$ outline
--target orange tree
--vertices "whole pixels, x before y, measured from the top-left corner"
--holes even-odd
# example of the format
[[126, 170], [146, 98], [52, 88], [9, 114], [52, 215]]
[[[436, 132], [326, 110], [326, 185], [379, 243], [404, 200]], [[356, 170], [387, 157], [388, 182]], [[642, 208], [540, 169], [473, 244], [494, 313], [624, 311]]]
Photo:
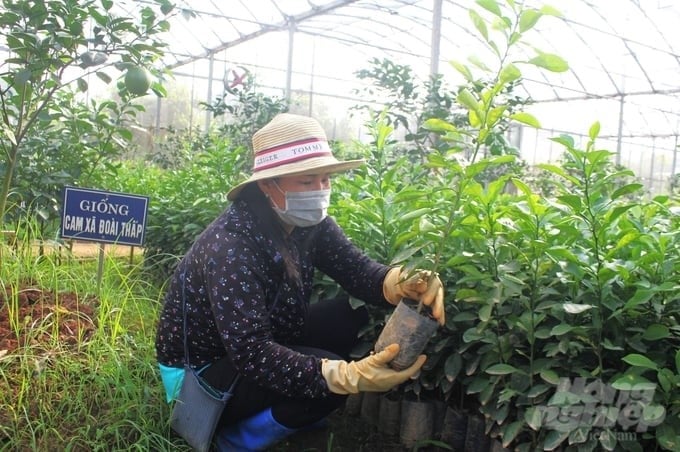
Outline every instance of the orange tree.
[[[131, 135], [122, 122], [133, 118], [138, 109], [132, 102], [141, 91], [127, 89], [122, 77], [118, 85], [121, 96], [121, 102], [92, 103], [88, 111], [73, 105], [72, 93], [88, 91], [88, 77], [92, 74], [105, 83], [113, 82], [111, 72], [152, 65], [162, 54], [165, 45], [158, 34], [169, 29], [169, 25], [165, 17], [173, 11], [173, 5], [167, 0], [157, 0], [133, 13], [127, 12], [117, 16], [115, 3], [111, 0], [67, 0], [58, 2], [44, 1], [4, 1], [0, 13], [0, 35], [8, 50], [0, 71], [0, 145], [2, 152], [0, 159], [0, 226], [7, 220], [10, 194], [17, 193], [16, 203], [24, 201], [32, 202], [42, 194], [35, 192], [35, 186], [40, 186], [42, 178], [58, 176], [53, 182], [52, 192], [66, 180], [74, 182], [79, 175], [60, 163], [62, 157], [72, 161], [87, 161], [91, 169], [123, 150]], [[33, 192], [22, 193], [20, 187], [14, 185], [15, 177], [21, 171], [32, 180]], [[32, 170], [31, 162], [52, 161], [51, 167]], [[157, 82], [150, 87], [161, 96], [164, 90]], [[63, 136], [80, 137], [76, 140], [60, 141]], [[47, 198], [55, 193], [41, 193]], [[38, 149], [44, 155], [36, 156]], [[90, 156], [80, 159], [81, 154]]]

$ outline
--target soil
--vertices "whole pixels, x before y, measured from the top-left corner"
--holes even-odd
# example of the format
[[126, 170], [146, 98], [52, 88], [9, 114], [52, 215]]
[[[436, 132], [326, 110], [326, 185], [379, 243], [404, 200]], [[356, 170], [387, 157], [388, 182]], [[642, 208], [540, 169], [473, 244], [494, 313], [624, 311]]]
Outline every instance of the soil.
[[[13, 351], [20, 346], [46, 347], [55, 340], [63, 344], [72, 345], [85, 341], [94, 331], [96, 327], [94, 320], [94, 309], [97, 300], [92, 297], [83, 300], [76, 294], [72, 292], [66, 292], [56, 293], [49, 290], [42, 289], [30, 281], [23, 281], [19, 287], [5, 286], [4, 291], [0, 291], [0, 357]], [[10, 318], [8, 306], [12, 306], [13, 314]], [[11, 294], [16, 293], [16, 300]]]

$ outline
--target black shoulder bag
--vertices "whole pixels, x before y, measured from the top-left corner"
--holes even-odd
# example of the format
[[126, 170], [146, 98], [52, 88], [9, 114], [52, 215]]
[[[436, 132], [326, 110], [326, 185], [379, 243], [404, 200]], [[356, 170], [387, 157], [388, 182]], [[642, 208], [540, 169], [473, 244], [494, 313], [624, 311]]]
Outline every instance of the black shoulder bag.
[[190, 364], [187, 340], [187, 320], [185, 286], [185, 274], [182, 274], [182, 287], [184, 351], [184, 376], [181, 388], [173, 407], [170, 422], [171, 428], [177, 433], [194, 449], [201, 452], [207, 452], [211, 446], [216, 427], [227, 403], [232, 396], [241, 375], [237, 375], [227, 391], [222, 392], [210, 386]]

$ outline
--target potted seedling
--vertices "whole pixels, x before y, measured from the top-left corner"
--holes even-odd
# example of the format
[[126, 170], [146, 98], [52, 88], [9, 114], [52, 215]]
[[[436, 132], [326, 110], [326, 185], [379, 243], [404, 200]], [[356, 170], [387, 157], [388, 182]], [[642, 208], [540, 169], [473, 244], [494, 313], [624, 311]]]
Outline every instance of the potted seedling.
[[[389, 363], [394, 370], [402, 370], [410, 367], [424, 350], [429, 340], [435, 333], [439, 325], [432, 315], [430, 307], [425, 305], [421, 302], [408, 298], [403, 298], [397, 305], [384, 327], [375, 344], [375, 350], [380, 351], [389, 345], [395, 343], [399, 344], [399, 354]], [[421, 284], [429, 284], [428, 278], [424, 275]]]

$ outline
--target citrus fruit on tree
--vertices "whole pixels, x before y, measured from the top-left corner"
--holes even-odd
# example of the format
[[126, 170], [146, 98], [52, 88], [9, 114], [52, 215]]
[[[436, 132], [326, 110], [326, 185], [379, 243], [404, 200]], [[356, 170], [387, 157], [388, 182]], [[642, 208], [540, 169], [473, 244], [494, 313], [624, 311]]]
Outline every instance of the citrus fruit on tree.
[[137, 95], [142, 95], [146, 94], [151, 84], [151, 75], [146, 68], [138, 66], [133, 66], [128, 69], [125, 76], [125, 88], [131, 93]]

